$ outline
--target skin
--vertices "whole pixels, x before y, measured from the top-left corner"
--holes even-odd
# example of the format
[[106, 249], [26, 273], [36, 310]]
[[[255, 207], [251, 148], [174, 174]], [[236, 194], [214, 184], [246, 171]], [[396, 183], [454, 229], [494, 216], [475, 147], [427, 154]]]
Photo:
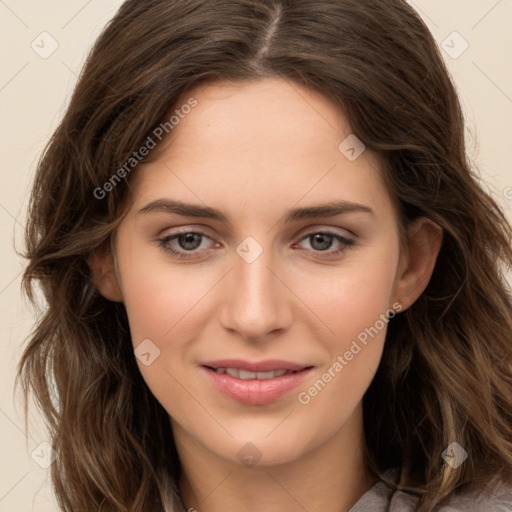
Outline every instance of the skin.
[[[149, 338], [161, 353], [148, 367], [137, 361], [145, 381], [168, 413], [183, 470], [179, 485], [186, 507], [206, 512], [245, 510], [248, 502], [254, 510], [293, 512], [306, 510], [347, 511], [374, 482], [363, 462], [362, 398], [379, 365], [385, 340], [385, 327], [305, 406], [298, 401], [297, 394], [313, 385], [351, 345], [354, 339], [397, 303], [402, 311], [415, 301], [429, 281], [441, 243], [441, 228], [423, 218], [407, 228], [409, 242], [401, 247], [396, 213], [381, 176], [382, 163], [368, 148], [353, 163], [337, 147], [351, 132], [349, 121], [329, 99], [294, 83], [273, 77], [241, 84], [223, 82], [200, 87], [186, 94], [199, 103], [175, 128], [152, 162], [138, 166], [132, 177], [133, 202], [115, 234], [113, 254], [96, 253], [89, 259], [97, 287], [106, 298], [126, 304], [134, 347]], [[212, 387], [197, 366], [203, 361], [232, 357], [253, 360], [276, 358], [315, 366], [303, 385], [268, 405], [248, 405], [232, 400]], [[187, 217], [163, 211], [138, 212], [149, 203], [163, 197], [223, 210], [231, 219], [227, 223], [211, 219]], [[342, 200], [366, 206], [372, 212], [356, 211], [329, 216], [284, 222], [286, 210]], [[180, 231], [206, 233], [190, 260], [167, 253], [157, 240]], [[264, 251], [253, 263], [246, 262], [235, 250], [248, 235], [254, 238]], [[326, 250], [309, 235], [327, 230], [352, 239], [354, 244], [345, 246], [334, 238]], [[259, 461], [249, 468], [237, 454], [254, 444]], [[176, 238], [167, 244], [186, 253]]]

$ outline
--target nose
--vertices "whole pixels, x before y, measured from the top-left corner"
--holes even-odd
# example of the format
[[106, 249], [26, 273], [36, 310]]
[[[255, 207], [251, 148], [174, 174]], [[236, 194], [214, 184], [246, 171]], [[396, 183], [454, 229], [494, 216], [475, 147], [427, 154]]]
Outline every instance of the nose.
[[234, 267], [227, 277], [224, 287], [220, 318], [222, 325], [226, 330], [237, 333], [241, 337], [246, 340], [256, 341], [261, 340], [273, 334], [281, 333], [289, 327], [292, 321], [292, 293], [286, 286], [284, 276], [280, 275], [278, 268], [273, 268], [271, 250], [265, 250], [256, 260], [249, 263], [235, 253], [234, 258]]

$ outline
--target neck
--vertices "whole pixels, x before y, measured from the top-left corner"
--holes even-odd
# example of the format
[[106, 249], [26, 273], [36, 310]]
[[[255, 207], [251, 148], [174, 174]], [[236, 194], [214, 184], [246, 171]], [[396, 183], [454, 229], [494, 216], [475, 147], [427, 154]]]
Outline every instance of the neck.
[[311, 450], [302, 450], [300, 455], [287, 463], [248, 466], [219, 456], [188, 436], [178, 425], [172, 425], [182, 469], [179, 485], [181, 496], [187, 510], [202, 512], [233, 512], [247, 509], [248, 502], [251, 509], [269, 512], [303, 512], [307, 510], [321, 510], [325, 512], [348, 512], [365, 491], [369, 489], [375, 480], [366, 469], [364, 462], [364, 440], [362, 434], [362, 410], [324, 443]]

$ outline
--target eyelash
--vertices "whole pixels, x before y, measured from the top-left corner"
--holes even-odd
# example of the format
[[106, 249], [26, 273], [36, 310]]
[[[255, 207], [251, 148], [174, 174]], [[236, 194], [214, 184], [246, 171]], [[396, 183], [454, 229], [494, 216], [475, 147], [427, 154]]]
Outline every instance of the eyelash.
[[[323, 230], [321, 231], [313, 231], [306, 234], [300, 239], [299, 243], [318, 234], [326, 235], [343, 244], [342, 248], [332, 252], [315, 250], [306, 250], [315, 258], [325, 260], [326, 257], [316, 255], [319, 254], [328, 254], [327, 258], [343, 253], [356, 242], [352, 239], [348, 238], [337, 233], [327, 230]], [[183, 231], [183, 232], [172, 234], [157, 240], [161, 248], [166, 252], [181, 259], [195, 259], [199, 257], [193, 255], [199, 251], [179, 251], [171, 247], [168, 243], [182, 235], [191, 234], [197, 235], [211, 239], [207, 234], [199, 231]]]

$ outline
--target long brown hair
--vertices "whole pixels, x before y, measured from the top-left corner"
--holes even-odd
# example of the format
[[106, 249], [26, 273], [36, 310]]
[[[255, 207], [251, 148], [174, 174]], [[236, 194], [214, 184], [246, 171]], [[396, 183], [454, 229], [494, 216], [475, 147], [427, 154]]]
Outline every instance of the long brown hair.
[[[443, 243], [432, 279], [422, 296], [407, 310], [390, 321], [381, 365], [363, 400], [368, 468], [377, 476], [390, 467], [403, 467], [401, 485], [420, 494], [418, 511], [427, 511], [467, 483], [486, 484], [490, 474], [512, 479], [512, 332], [511, 301], [504, 275], [512, 260], [511, 229], [497, 203], [482, 189], [467, 160], [460, 103], [434, 40], [416, 12], [404, 0], [127, 0], [99, 37], [86, 61], [66, 113], [39, 162], [32, 192], [26, 235], [24, 290], [35, 304], [35, 284], [39, 284], [46, 300], [21, 361], [19, 375], [26, 397], [32, 392], [48, 423], [53, 447], [59, 455], [52, 467], [52, 479], [59, 503], [64, 512], [182, 510], [178, 492], [179, 463], [167, 414], [145, 384], [136, 365], [124, 305], [103, 299], [93, 284], [87, 258], [96, 248], [108, 248], [129, 199], [131, 170], [110, 186], [105, 186], [142, 145], [192, 87], [214, 80], [246, 81], [275, 75], [316, 90], [338, 104], [350, 121], [354, 133], [369, 148], [381, 153], [385, 162], [384, 176], [391, 196], [399, 206], [401, 227], [422, 215], [443, 227]], [[456, 470], [442, 460], [442, 451], [456, 440], [470, 455]]]

